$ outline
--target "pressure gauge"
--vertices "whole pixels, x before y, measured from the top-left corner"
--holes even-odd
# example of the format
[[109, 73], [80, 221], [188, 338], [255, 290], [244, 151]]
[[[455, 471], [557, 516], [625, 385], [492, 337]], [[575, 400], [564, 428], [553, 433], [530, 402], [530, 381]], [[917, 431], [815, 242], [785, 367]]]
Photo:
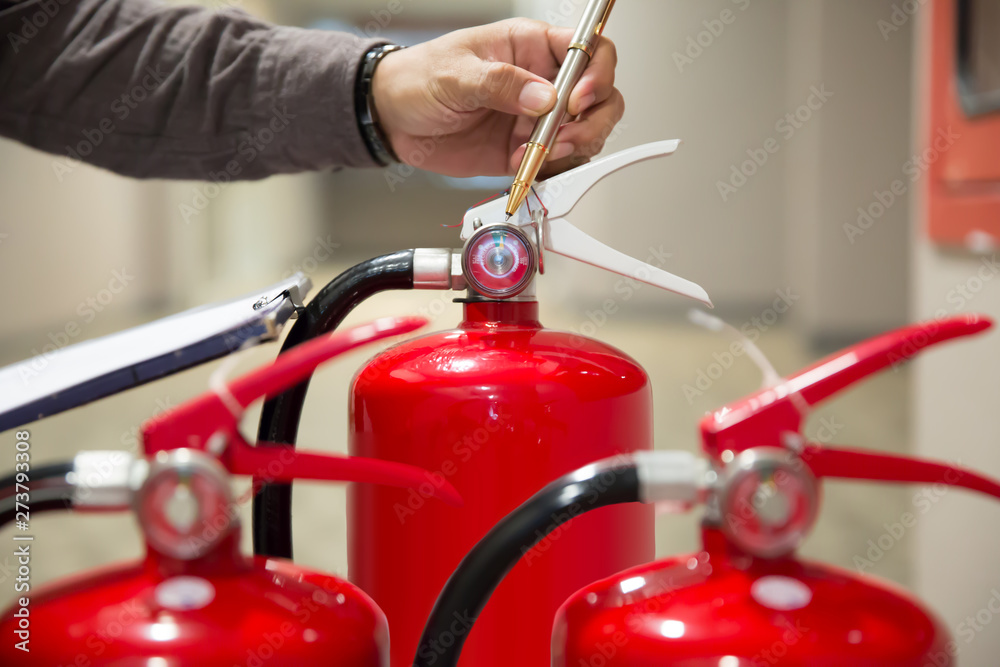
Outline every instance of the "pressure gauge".
[[201, 557], [225, 537], [238, 522], [238, 518], [232, 514], [232, 498], [228, 475], [217, 460], [200, 451], [182, 448], [174, 450], [158, 452], [150, 464], [147, 475], [133, 500], [139, 522], [151, 547], [162, 554], [182, 560], [191, 560]]
[[510, 298], [522, 292], [533, 279], [537, 264], [536, 253], [533, 245], [523, 231], [516, 226], [505, 224], [497, 224], [482, 227], [473, 234], [466, 243], [462, 257], [463, 269], [467, 282], [475, 291], [489, 298], [500, 299]]
[[722, 519], [721, 528], [731, 541], [747, 553], [763, 558], [775, 558], [791, 552], [799, 546], [815, 522], [818, 504], [817, 483], [809, 468], [786, 450], [767, 447], [758, 447], [743, 451], [724, 468], [724, 485], [720, 500]]

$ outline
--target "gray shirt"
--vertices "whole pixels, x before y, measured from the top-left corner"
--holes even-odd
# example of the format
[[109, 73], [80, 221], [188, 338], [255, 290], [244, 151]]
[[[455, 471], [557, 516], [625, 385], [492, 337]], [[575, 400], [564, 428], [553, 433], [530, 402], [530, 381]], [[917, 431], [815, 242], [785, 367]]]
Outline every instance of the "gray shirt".
[[349, 34], [275, 26], [235, 11], [164, 5], [153, 0], [0, 0], [0, 134], [69, 160], [82, 160], [131, 177], [225, 180], [257, 179], [276, 174], [344, 167], [376, 166], [358, 130], [354, 108], [355, 75], [365, 51], [384, 40], [358, 38]]

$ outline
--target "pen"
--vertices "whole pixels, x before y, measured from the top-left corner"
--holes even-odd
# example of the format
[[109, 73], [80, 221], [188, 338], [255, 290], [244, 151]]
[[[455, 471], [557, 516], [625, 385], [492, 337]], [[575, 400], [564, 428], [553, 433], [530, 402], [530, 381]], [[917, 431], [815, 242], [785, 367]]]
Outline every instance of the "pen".
[[597, 46], [615, 0], [590, 0], [585, 10], [554, 83], [557, 93], [557, 100], [552, 110], [538, 118], [510, 190], [505, 212], [507, 221], [517, 211], [525, 199], [555, 141], [556, 135], [565, 115], [570, 95], [583, 74]]

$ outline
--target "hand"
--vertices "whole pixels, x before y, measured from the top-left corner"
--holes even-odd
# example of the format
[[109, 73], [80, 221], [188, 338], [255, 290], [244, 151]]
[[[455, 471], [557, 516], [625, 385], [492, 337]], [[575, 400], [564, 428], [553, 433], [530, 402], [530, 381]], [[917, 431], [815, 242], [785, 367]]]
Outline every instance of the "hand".
[[[394, 151], [404, 163], [449, 176], [512, 175], [517, 168], [536, 118], [553, 108], [557, 94], [552, 83], [575, 31], [525, 19], [512, 19], [484, 26], [457, 31], [413, 47], [386, 55], [376, 69], [372, 85], [376, 110]], [[567, 121], [560, 130], [541, 175], [549, 176], [585, 162], [602, 150], [604, 142], [624, 113], [624, 99], [614, 85], [617, 56], [613, 42], [603, 37], [588, 67], [568, 100]]]

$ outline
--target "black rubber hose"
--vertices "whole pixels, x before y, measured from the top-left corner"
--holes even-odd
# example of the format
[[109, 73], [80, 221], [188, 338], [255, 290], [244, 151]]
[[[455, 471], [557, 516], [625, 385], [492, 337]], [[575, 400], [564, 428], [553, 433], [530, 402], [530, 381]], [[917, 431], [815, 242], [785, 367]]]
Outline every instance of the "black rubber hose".
[[17, 487], [17, 472], [0, 479], [0, 529], [14, 521], [18, 512], [25, 511], [17, 507], [17, 494], [28, 492], [28, 502], [24, 503], [32, 515], [48, 511], [72, 509], [73, 486], [67, 479], [67, 475], [75, 469], [72, 461], [35, 467], [28, 471], [28, 481], [22, 483], [27, 489]]
[[[496, 524], [463, 559], [442, 590], [426, 623], [412, 667], [453, 667], [457, 665], [465, 641], [474, 623], [496, 588], [521, 557], [553, 531], [576, 516], [606, 506], [640, 501], [640, 481], [635, 466], [619, 458], [583, 467], [551, 483]], [[463, 622], [456, 630], [456, 619], [469, 619]]]
[[[45, 480], [49, 480], [63, 478], [75, 469], [73, 461], [48, 464], [33, 467], [26, 473], [31, 484]], [[18, 472], [14, 472], [0, 479], [0, 497], [14, 493], [17, 480]]]
[[[358, 304], [377, 293], [390, 290], [413, 289], [413, 249], [388, 254], [365, 261], [349, 269], [322, 288], [303, 310], [283, 343], [282, 352], [323, 334], [333, 331]], [[264, 483], [254, 498], [252, 525], [254, 551], [256, 555], [292, 558], [291, 485], [286, 483]], [[264, 403], [258, 433], [259, 441], [295, 445], [301, 412], [309, 384], [308, 380]]]

